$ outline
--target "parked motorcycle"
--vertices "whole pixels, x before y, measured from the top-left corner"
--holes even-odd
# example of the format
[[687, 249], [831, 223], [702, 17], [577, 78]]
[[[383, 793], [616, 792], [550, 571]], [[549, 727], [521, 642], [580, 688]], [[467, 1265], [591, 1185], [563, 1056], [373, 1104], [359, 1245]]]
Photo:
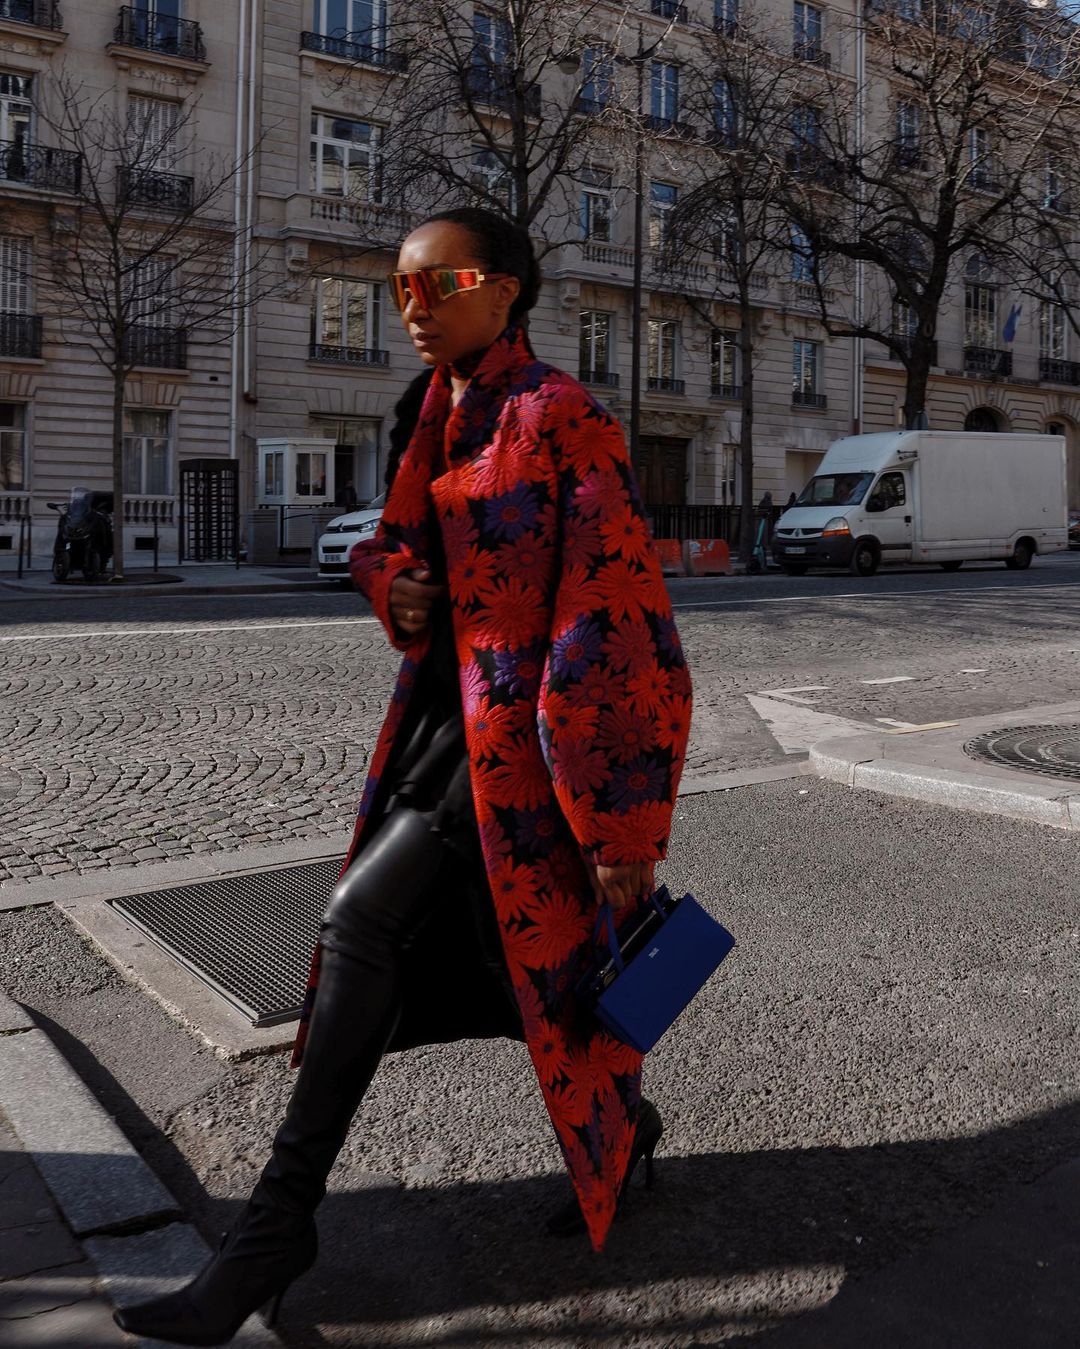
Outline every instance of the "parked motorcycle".
[[52, 571], [56, 581], [64, 582], [75, 568], [80, 568], [87, 582], [96, 582], [104, 577], [113, 553], [112, 513], [114, 506], [113, 493], [72, 488], [69, 502], [47, 502], [48, 506], [58, 512], [57, 531], [53, 552]]

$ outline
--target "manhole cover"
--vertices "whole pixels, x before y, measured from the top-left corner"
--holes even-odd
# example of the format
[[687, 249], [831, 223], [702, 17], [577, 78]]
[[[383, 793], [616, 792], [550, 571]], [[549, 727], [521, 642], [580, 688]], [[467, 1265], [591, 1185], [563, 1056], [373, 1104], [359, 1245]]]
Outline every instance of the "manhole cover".
[[1040, 726], [1012, 727], [978, 736], [965, 745], [965, 751], [970, 757], [986, 760], [1002, 766], [1022, 769], [1058, 778], [1080, 778], [1080, 724], [1061, 726]]
[[310, 961], [324, 912], [340, 871], [340, 861], [332, 860], [153, 891], [109, 901], [113, 908], [250, 1020], [257, 1028], [295, 1019], [301, 1010]]

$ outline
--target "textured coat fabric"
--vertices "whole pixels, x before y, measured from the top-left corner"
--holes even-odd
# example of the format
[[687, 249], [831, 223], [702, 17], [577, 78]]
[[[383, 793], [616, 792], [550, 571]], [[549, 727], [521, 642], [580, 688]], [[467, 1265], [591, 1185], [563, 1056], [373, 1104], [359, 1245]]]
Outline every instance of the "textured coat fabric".
[[405, 659], [371, 763], [349, 860], [359, 847], [428, 645], [426, 637], [402, 641], [389, 614], [390, 589], [396, 577], [420, 565], [430, 550], [428, 531], [438, 526], [445, 552], [473, 791], [484, 861], [503, 950], [532, 1062], [595, 1249], [602, 1248], [629, 1160], [640, 1089], [641, 1056], [613, 1038], [575, 1004], [574, 988], [593, 957], [596, 905], [582, 858], [609, 865], [662, 860], [689, 734], [691, 685], [662, 576], [651, 544], [621, 430], [574, 379], [536, 359], [520, 329], [510, 328], [483, 356], [456, 408], [452, 406], [449, 370], [437, 370], [374, 539], [353, 547], [351, 573]]

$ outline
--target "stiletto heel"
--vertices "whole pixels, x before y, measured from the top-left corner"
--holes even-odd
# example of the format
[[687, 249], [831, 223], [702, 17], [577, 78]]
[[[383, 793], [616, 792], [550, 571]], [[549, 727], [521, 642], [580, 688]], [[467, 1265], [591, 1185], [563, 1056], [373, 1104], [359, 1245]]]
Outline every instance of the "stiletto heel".
[[274, 1295], [264, 1308], [263, 1317], [265, 1324], [272, 1329], [277, 1323], [283, 1298], [288, 1289], [288, 1285]]
[[[623, 1201], [638, 1165], [644, 1158], [645, 1166], [645, 1188], [652, 1191], [655, 1181], [654, 1155], [664, 1130], [663, 1122], [654, 1105], [642, 1097], [627, 1170], [620, 1192], [615, 1216], [621, 1214]], [[563, 1237], [585, 1232], [585, 1225], [578, 1202], [573, 1200], [558, 1211], [547, 1223], [547, 1231], [552, 1235]]]

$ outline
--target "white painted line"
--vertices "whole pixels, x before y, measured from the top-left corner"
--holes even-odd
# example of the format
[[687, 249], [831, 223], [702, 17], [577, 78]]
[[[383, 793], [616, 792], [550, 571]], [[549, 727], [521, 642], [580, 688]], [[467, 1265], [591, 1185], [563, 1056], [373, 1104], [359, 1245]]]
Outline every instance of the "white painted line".
[[885, 717], [878, 717], [874, 719], [880, 723], [895, 728], [908, 730], [915, 729], [916, 724]]
[[810, 692], [827, 691], [830, 686], [798, 686], [793, 688], [781, 689], [769, 689], [760, 691], [762, 696], [777, 698], [794, 703], [806, 705], [812, 705], [818, 700], [799, 696], [799, 695]]
[[860, 591], [835, 594], [821, 594], [805, 593], [792, 596], [699, 601], [691, 603], [682, 602], [673, 604], [673, 609], [693, 609], [702, 610], [763, 604], [795, 604], [804, 605], [845, 600], [918, 599], [925, 595], [950, 594], [974, 598], [994, 592], [1068, 591], [1080, 598], [1080, 587], [1077, 583], [1063, 584], [1036, 584], [1026, 585], [1015, 583], [1011, 585], [954, 588], [939, 587], [891, 592]]
[[967, 668], [960, 671], [960, 673], [969, 674], [981, 673], [988, 672], [989, 667], [978, 667], [974, 668]]
[[884, 685], [895, 684], [903, 682], [911, 682], [916, 678], [912, 676], [893, 676], [884, 678], [866, 679], [859, 682], [865, 685]]
[[811, 746], [824, 739], [864, 734], [875, 729], [872, 725], [798, 706], [787, 700], [772, 699], [758, 695], [746, 695], [751, 707], [766, 724], [770, 732], [785, 753], [806, 752]]
[[960, 723], [954, 721], [943, 721], [934, 723], [901, 725], [893, 729], [884, 734], [897, 735], [908, 734], [955, 727]]
[[140, 636], [192, 635], [270, 630], [286, 628], [306, 628], [379, 623], [379, 619], [373, 617], [321, 620], [282, 621], [271, 623], [226, 625], [206, 627], [102, 630], [79, 632], [63, 630], [41, 634], [17, 635], [0, 637], [0, 642], [64, 640], [104, 637], [113, 638], [124, 638]]

